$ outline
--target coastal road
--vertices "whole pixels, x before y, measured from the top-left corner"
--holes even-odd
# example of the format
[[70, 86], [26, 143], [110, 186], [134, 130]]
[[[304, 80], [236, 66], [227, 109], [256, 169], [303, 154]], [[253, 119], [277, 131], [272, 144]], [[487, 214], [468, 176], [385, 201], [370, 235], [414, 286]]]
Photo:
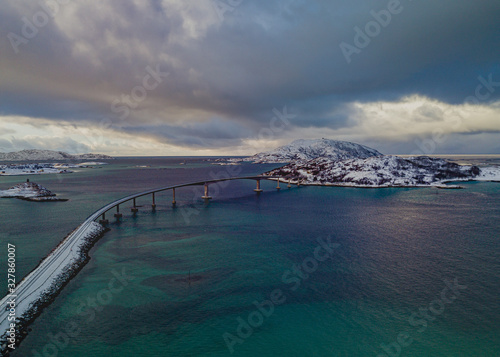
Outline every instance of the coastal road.
[[0, 302], [0, 336], [4, 336], [8, 329], [11, 322], [8, 319], [10, 313], [6, 309], [9, 303], [13, 298], [15, 301], [15, 316], [20, 317], [25, 313], [29, 311], [31, 305], [39, 300], [41, 293], [50, 287], [60, 274], [65, 272], [78, 257], [78, 248], [80, 244], [84, 242], [88, 235], [97, 231], [95, 220], [103, 214], [119, 205], [136, 198], [163, 191], [184, 187], [193, 186], [197, 186], [225, 181], [238, 180], [275, 180], [279, 177], [273, 176], [249, 176], [247, 177], [230, 177], [222, 179], [214, 180], [201, 181], [153, 189], [127, 196], [110, 203], [104, 206], [92, 214], [57, 246], [44, 260], [17, 285], [13, 293], [4, 297]]

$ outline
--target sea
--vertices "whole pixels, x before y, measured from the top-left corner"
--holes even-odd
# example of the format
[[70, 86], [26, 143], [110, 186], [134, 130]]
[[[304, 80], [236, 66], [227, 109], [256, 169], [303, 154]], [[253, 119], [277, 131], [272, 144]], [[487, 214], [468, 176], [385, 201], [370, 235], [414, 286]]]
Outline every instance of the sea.
[[[209, 185], [211, 201], [202, 200], [202, 186], [176, 189], [176, 205], [172, 206], [172, 191], [158, 192], [154, 211], [150, 195], [137, 199], [138, 213], [131, 213], [130, 204], [121, 205], [122, 220], [118, 221], [109, 212], [109, 229], [90, 251], [91, 259], [32, 324], [27, 335], [10, 356], [122, 357], [127, 356], [227, 356], [371, 356], [375, 357], [418, 356], [500, 356], [500, 182], [464, 182], [462, 190], [423, 188], [395, 188], [373, 189], [304, 186], [276, 189], [276, 182], [261, 181], [262, 193], [256, 194], [254, 180], [240, 180]], [[51, 190], [67, 202], [31, 202], [15, 199], [0, 199], [0, 285], [3, 292], [7, 289], [7, 243], [16, 246], [16, 276], [18, 280], [32, 270], [58, 243], [97, 209], [116, 199], [151, 188], [235, 176], [253, 176], [277, 166], [248, 164], [220, 166], [199, 157], [145, 157], [114, 159], [110, 164], [78, 169], [70, 174], [0, 177], [0, 190], [29, 179]], [[499, 165], [500, 157], [475, 158], [480, 161]]]

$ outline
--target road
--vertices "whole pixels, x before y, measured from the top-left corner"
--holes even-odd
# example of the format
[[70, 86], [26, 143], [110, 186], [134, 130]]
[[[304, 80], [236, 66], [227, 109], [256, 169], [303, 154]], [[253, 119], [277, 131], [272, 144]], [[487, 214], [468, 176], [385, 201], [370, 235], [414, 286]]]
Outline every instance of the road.
[[[188, 183], [184, 184], [153, 189], [127, 196], [110, 203], [104, 206], [92, 214], [57, 246], [45, 259], [16, 286], [15, 292], [10, 295], [15, 295], [16, 307], [16, 317], [20, 317], [29, 310], [30, 305], [38, 300], [41, 292], [47, 289], [57, 278], [62, 272], [66, 271], [78, 256], [77, 249], [91, 231], [95, 230], [96, 225], [95, 220], [99, 218], [104, 213], [121, 204], [136, 198], [154, 193], [182, 187], [195, 186], [233, 180], [262, 180], [277, 179], [277, 177], [271, 176], [264, 177], [260, 176], [251, 176], [247, 177], [237, 177]], [[7, 303], [11, 300], [10, 296], [6, 295], [0, 302], [0, 336], [3, 336], [9, 327], [10, 321], [8, 321], [9, 311], [6, 310]]]

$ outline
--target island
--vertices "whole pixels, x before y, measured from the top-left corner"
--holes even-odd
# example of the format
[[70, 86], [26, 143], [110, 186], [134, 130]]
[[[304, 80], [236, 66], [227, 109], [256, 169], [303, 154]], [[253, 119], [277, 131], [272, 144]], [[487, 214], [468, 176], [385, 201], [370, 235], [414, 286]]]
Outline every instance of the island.
[[24, 150], [16, 152], [4, 153], [0, 153], [0, 162], [5, 162], [0, 165], [0, 176], [32, 175], [49, 174], [61, 174], [74, 173], [69, 169], [76, 168], [92, 168], [108, 164], [107, 160], [115, 159], [110, 156], [99, 154], [85, 154], [73, 155], [61, 151], [41, 150]]
[[31, 182], [27, 178], [27, 181], [13, 186], [6, 190], [0, 191], [0, 198], [16, 198], [25, 200], [30, 201], [36, 201], [40, 202], [47, 201], [68, 201], [68, 199], [59, 198], [53, 193], [49, 190], [37, 183]]
[[441, 158], [436, 158], [427, 156], [405, 157], [390, 155], [385, 155], [376, 150], [360, 144], [323, 138], [310, 140], [301, 139], [267, 152], [262, 152], [247, 158], [229, 159], [228, 162], [277, 163], [287, 164], [262, 174], [265, 176], [277, 176], [293, 184], [335, 186], [382, 188], [387, 187], [422, 187], [431, 186], [441, 188], [461, 188], [455, 185], [445, 185], [449, 182], [478, 180], [487, 181], [500, 181], [500, 167], [481, 167], [473, 165], [460, 165]]
[[0, 161], [38, 161], [42, 160], [57, 161], [65, 161], [72, 160], [76, 161], [83, 160], [111, 160], [115, 158], [107, 155], [90, 153], [86, 154], [79, 154], [75, 155], [60, 151], [44, 150], [34, 149], [29, 150], [23, 150], [15, 152], [4, 153], [0, 153]]

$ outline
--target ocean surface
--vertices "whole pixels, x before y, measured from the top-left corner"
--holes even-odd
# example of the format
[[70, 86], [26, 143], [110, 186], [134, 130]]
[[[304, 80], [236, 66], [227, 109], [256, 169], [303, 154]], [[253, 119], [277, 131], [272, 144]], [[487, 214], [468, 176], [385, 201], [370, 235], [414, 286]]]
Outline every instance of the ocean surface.
[[[139, 211], [135, 216], [124, 205], [122, 222], [111, 220], [110, 229], [90, 252], [91, 260], [31, 326], [31, 331], [11, 356], [177, 356], [500, 356], [500, 183], [463, 183], [465, 190], [442, 190], [427, 188], [364, 189], [331, 187], [295, 187], [276, 190], [276, 182], [262, 182], [263, 194], [254, 193], [255, 181], [235, 181], [210, 187], [212, 199], [207, 205], [202, 199], [201, 187], [177, 189], [177, 207], [171, 206], [171, 191], [156, 195], [157, 210], [152, 212], [150, 196], [138, 199]], [[120, 158], [107, 165], [64, 175], [29, 176], [69, 202], [30, 202], [13, 199], [0, 199], [0, 237], [3, 248], [0, 255], [2, 293], [6, 288], [7, 242], [17, 246], [17, 279], [25, 275], [69, 233], [96, 210], [110, 201], [142, 190], [200, 180], [258, 174], [275, 165], [214, 166], [199, 158]], [[0, 190], [25, 180], [26, 176], [0, 177]]]

